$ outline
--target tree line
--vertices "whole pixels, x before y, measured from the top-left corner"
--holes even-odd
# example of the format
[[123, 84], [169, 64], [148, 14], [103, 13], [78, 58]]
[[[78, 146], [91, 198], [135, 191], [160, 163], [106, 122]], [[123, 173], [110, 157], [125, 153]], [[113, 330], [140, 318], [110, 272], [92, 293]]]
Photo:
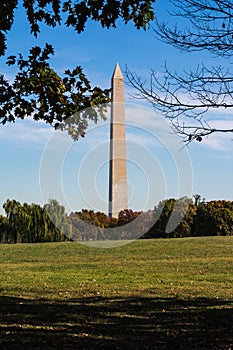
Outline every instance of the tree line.
[[173, 198], [160, 201], [158, 205], [152, 210], [145, 212], [126, 209], [120, 212], [117, 218], [109, 218], [105, 213], [84, 209], [78, 212], [73, 212], [68, 215], [64, 207], [57, 200], [51, 199], [42, 207], [37, 204], [22, 204], [15, 200], [8, 199], [3, 205], [6, 215], [0, 215], [0, 243], [26, 243], [49, 242], [100, 240], [109, 240], [143, 238], [170, 238], [204, 236], [222, 236], [233, 235], [233, 201], [219, 200], [206, 202], [199, 195], [195, 195], [193, 199], [184, 198], [177, 200]]

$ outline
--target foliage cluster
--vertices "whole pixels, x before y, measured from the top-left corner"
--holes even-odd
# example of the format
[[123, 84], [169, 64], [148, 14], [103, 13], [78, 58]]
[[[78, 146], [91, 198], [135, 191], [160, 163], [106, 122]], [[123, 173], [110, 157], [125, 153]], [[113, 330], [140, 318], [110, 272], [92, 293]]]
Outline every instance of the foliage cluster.
[[[49, 62], [50, 56], [54, 54], [53, 46], [49, 43], [45, 43], [44, 47], [36, 46], [30, 48], [28, 57], [24, 57], [21, 53], [15, 55], [19, 48], [15, 49], [7, 59], [5, 64], [17, 66], [17, 72], [11, 83], [4, 74], [0, 74], [0, 123], [13, 122], [18, 118], [23, 119], [31, 115], [35, 121], [42, 120], [50, 124], [56, 129], [66, 130], [74, 140], [84, 136], [90, 120], [96, 122], [100, 119], [105, 118], [104, 113], [98, 106], [109, 102], [109, 95], [110, 89], [102, 89], [97, 86], [92, 86], [80, 65], [72, 69], [66, 69], [64, 74], [59, 75], [51, 66]], [[116, 27], [119, 19], [125, 23], [132, 22], [136, 28], [146, 30], [150, 23], [155, 18], [153, 6], [154, 0], [81, 0], [22, 0], [21, 11], [25, 11], [31, 33], [35, 38], [39, 35], [41, 27], [45, 26], [53, 28], [59, 26], [70, 27], [78, 34], [84, 31], [88, 21], [99, 22], [103, 28]], [[0, 5], [0, 56], [5, 56], [7, 52], [7, 34], [11, 31], [18, 13], [19, 4], [18, 0], [2, 1]]]
[[107, 240], [132, 239], [140, 237], [145, 238], [172, 238], [198, 236], [226, 236], [233, 235], [233, 201], [218, 200], [206, 202], [196, 195], [193, 200], [187, 198], [183, 198], [177, 201], [173, 198], [161, 201], [154, 209], [147, 212], [138, 212], [130, 209], [126, 209], [120, 212], [117, 218], [110, 219], [105, 213], [84, 209], [78, 212], [73, 212], [69, 215], [66, 213], [65, 208], [55, 200], [51, 200], [42, 207], [36, 204], [22, 204], [17, 201], [8, 199], [4, 205], [6, 216], [0, 215], [0, 242], [5, 243], [29, 243], [71, 240], [79, 241], [98, 240]]
[[[170, 199], [159, 203], [159, 206], [154, 211], [158, 210], [161, 205], [163, 206], [162, 213], [155, 224], [145, 236], [145, 238], [167, 237], [177, 237], [204, 236], [227, 236], [233, 234], [233, 202], [231, 201], [219, 200], [206, 202], [204, 201], [195, 203], [188, 199], [180, 200]], [[175, 229], [171, 231], [169, 229], [169, 224], [168, 220], [173, 216], [174, 223], [179, 223]]]

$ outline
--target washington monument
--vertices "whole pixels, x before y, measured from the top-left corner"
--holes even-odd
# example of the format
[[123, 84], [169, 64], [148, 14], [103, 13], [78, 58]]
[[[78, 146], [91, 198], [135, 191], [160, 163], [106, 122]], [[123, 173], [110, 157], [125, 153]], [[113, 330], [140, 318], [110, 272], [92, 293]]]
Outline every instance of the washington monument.
[[125, 120], [124, 91], [124, 78], [122, 73], [118, 64], [117, 64], [113, 73], [111, 87], [112, 87], [111, 106], [110, 140], [110, 152], [109, 175], [109, 217], [117, 217], [119, 212], [127, 208], [128, 204], [127, 178], [126, 155], [126, 143]]

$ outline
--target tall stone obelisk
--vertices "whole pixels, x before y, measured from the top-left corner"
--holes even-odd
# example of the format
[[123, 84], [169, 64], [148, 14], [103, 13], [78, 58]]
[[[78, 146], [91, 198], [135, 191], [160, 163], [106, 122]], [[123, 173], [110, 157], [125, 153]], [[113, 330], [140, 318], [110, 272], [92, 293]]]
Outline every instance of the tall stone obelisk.
[[125, 119], [124, 90], [124, 78], [122, 73], [118, 64], [117, 63], [112, 78], [111, 114], [110, 135], [110, 154], [109, 177], [109, 217], [117, 217], [119, 212], [127, 208], [128, 204], [127, 177], [126, 154], [126, 142]]

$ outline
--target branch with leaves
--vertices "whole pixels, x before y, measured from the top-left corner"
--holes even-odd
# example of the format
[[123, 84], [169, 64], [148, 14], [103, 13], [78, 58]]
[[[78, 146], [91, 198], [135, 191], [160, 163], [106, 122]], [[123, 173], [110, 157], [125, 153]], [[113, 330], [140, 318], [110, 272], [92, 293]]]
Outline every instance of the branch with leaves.
[[[105, 118], [104, 109], [98, 106], [109, 102], [110, 89], [102, 89], [98, 86], [92, 87], [80, 66], [73, 69], [67, 69], [61, 77], [49, 64], [49, 57], [55, 53], [51, 44], [46, 44], [45, 49], [37, 46], [30, 49], [29, 57], [25, 59], [20, 53], [17, 57], [12, 54], [7, 60], [8, 65], [14, 65], [18, 66], [18, 72], [14, 78], [13, 82], [9, 82], [4, 75], [0, 75], [0, 123], [13, 122], [18, 118], [23, 119], [31, 115], [35, 120], [43, 120], [57, 128], [68, 131], [75, 141], [80, 136], [84, 136], [89, 122]], [[104, 27], [108, 28], [117, 26], [117, 20], [122, 19], [124, 23], [133, 22], [137, 29], [142, 28], [146, 30], [155, 17], [152, 5], [156, 0], [70, 0], [66, 1], [56, 0], [23, 0], [23, 6], [30, 26], [31, 34], [37, 37], [40, 32], [40, 27], [42, 23], [50, 27], [55, 27], [62, 24], [66, 27], [71, 27], [79, 34], [84, 30], [88, 20], [97, 21]], [[18, 0], [0, 2], [0, 56], [4, 56], [7, 48], [7, 35], [14, 23]]]
[[[72, 27], [78, 34], [84, 31], [86, 25], [89, 20], [97, 21], [104, 27], [108, 28], [117, 26], [117, 20], [121, 18], [125, 24], [132, 21], [137, 29], [142, 28], [146, 30], [151, 22], [155, 18], [153, 6], [154, 0], [81, 0], [69, 0], [65, 1], [57, 0], [23, 0], [23, 4], [32, 34], [37, 37], [40, 32], [40, 24], [43, 23], [51, 27], [63, 24], [67, 27]], [[12, 0], [8, 1], [1, 1], [0, 8], [0, 56], [5, 54], [6, 46], [6, 34], [11, 30], [14, 20], [15, 11], [17, 8], [18, 0]]]
[[56, 129], [67, 130], [74, 140], [77, 140], [79, 136], [84, 136], [89, 120], [97, 122], [98, 118], [104, 118], [104, 114], [102, 109], [98, 108], [98, 105], [109, 103], [109, 90], [103, 90], [96, 86], [92, 88], [81, 67], [77, 66], [73, 71], [65, 70], [63, 79], [51, 68], [48, 62], [50, 55], [54, 53], [52, 46], [47, 44], [45, 48], [33, 47], [28, 58], [24, 59], [22, 55], [17, 56], [10, 56], [7, 61], [8, 65], [17, 65], [19, 68], [19, 72], [15, 77], [13, 83], [9, 83], [3, 76], [0, 76], [0, 100], [1, 104], [0, 113], [0, 121], [3, 125], [7, 122], [14, 122], [16, 118], [24, 119], [25, 117], [32, 116], [34, 120], [42, 120], [54, 126]]

